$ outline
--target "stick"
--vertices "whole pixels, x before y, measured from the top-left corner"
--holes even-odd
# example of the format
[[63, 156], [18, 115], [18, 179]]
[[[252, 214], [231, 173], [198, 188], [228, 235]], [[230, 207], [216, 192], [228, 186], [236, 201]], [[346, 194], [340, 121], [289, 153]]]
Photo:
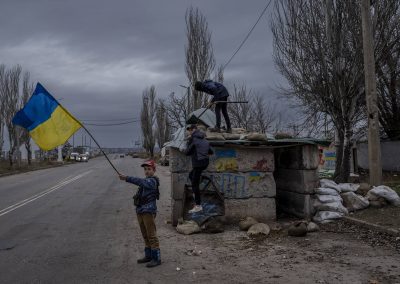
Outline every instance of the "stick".
[[122, 175], [119, 172], [112, 163], [109, 159], [108, 157], [101, 147], [96, 140], [88, 130], [83, 124], [81, 124], [82, 128], [86, 131], [96, 144], [99, 148], [108, 161], [112, 167], [116, 172], [118, 175]]

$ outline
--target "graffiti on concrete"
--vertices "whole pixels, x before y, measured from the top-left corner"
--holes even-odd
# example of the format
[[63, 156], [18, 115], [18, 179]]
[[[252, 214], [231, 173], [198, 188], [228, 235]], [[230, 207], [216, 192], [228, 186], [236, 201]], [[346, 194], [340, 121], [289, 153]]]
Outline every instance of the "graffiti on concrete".
[[249, 182], [258, 182], [264, 177], [258, 172], [250, 172], [249, 175]]
[[238, 164], [236, 156], [236, 150], [234, 149], [217, 149], [215, 152], [215, 157], [213, 160], [217, 172], [236, 171], [238, 170]]
[[263, 158], [263, 159], [257, 161], [255, 165], [253, 167], [254, 170], [261, 171], [270, 171], [270, 168], [268, 166], [268, 160], [267, 160]]

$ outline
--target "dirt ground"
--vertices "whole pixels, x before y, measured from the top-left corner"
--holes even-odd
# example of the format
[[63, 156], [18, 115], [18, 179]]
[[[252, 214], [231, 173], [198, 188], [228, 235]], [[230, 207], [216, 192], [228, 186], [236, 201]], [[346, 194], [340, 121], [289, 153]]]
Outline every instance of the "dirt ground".
[[366, 208], [368, 209], [358, 211], [350, 215], [350, 217], [356, 218], [364, 221], [385, 227], [394, 229], [400, 231], [400, 207], [386, 206], [382, 208]]
[[[207, 234], [203, 233], [186, 236], [177, 233], [174, 227], [169, 224], [171, 209], [169, 194], [169, 173], [167, 167], [159, 167], [158, 174], [162, 181], [164, 192], [159, 203], [159, 214], [157, 218], [158, 233], [160, 239], [163, 264], [153, 270], [143, 270], [149, 279], [148, 283], [303, 283], [400, 283], [400, 238], [365, 229], [342, 221], [322, 225], [320, 232], [310, 233], [305, 237], [288, 237], [286, 230], [274, 231], [265, 239], [251, 239], [235, 225], [226, 226], [224, 233], [216, 234]], [[293, 219], [282, 219], [278, 220], [285, 228]]]

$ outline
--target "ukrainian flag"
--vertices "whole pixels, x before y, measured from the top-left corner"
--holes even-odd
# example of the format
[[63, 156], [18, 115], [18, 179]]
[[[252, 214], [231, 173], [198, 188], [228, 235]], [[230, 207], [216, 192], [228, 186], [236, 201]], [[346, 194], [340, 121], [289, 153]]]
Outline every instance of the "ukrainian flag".
[[31, 97], [24, 107], [19, 111], [16, 114], [12, 120], [13, 124], [21, 126], [29, 131], [29, 133], [32, 138], [39, 147], [44, 150], [50, 150], [55, 148], [60, 145], [64, 144], [78, 129], [82, 127], [82, 124], [69, 113], [65, 108], [61, 106], [47, 90], [39, 83], [37, 83], [35, 90]]

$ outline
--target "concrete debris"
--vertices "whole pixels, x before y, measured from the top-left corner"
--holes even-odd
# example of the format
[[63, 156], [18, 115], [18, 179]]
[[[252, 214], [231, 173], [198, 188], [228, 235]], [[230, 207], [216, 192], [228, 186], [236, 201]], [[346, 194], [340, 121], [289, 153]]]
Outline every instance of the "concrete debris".
[[246, 218], [240, 221], [239, 224], [240, 229], [244, 231], [249, 229], [252, 226], [258, 223], [258, 222], [255, 218], [251, 217], [246, 217]]

